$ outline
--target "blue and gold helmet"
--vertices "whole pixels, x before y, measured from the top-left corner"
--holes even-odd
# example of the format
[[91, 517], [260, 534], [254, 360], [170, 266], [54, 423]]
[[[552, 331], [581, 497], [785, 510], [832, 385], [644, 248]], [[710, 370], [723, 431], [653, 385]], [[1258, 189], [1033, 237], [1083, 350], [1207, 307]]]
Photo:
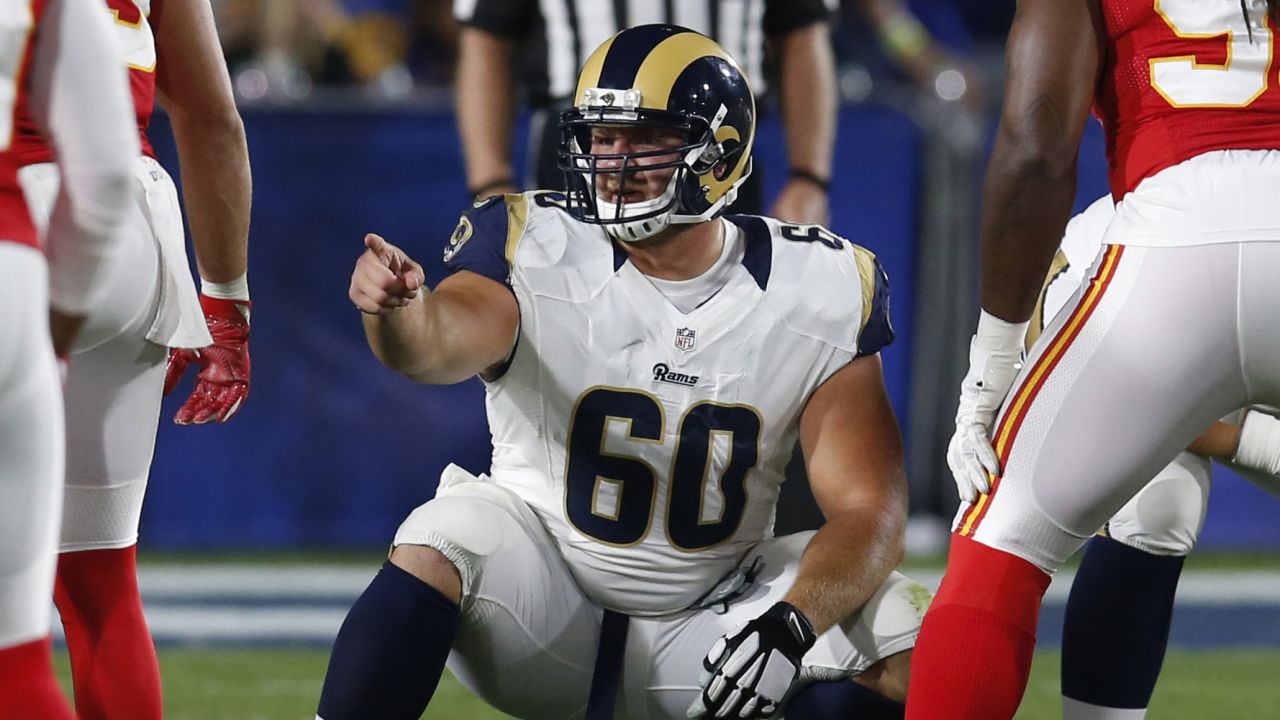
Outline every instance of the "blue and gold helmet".
[[[756, 116], [753, 94], [736, 61], [715, 41], [690, 29], [655, 23], [623, 30], [596, 48], [581, 70], [572, 108], [561, 114], [560, 169], [565, 173], [569, 210], [579, 220], [602, 225], [615, 238], [633, 242], [652, 237], [672, 223], [693, 223], [714, 219], [735, 199], [740, 186], [750, 173]], [[591, 127], [598, 126], [656, 126], [678, 132], [684, 141], [678, 148], [608, 155], [591, 153]], [[651, 156], [671, 159], [645, 165], [645, 170], [675, 167], [669, 186], [660, 196], [639, 202], [622, 202], [627, 173], [637, 170], [636, 160]], [[616, 199], [606, 201], [596, 194], [597, 178], [612, 174], [619, 176]]]

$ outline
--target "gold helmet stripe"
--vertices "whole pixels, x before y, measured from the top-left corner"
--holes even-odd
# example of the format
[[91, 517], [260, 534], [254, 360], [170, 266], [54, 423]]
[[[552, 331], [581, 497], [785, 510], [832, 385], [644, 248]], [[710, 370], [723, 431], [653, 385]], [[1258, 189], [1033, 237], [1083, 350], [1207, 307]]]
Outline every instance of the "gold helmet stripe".
[[614, 35], [597, 48], [586, 61], [579, 75], [579, 81], [575, 92], [574, 101], [575, 106], [582, 104], [585, 90], [592, 87], [598, 87], [605, 60], [614, 41], [619, 35]]
[[641, 107], [653, 109], [666, 110], [674, 83], [682, 72], [697, 59], [704, 57], [715, 57], [723, 59], [737, 68], [737, 62], [711, 39], [695, 32], [684, 32], [672, 36], [657, 45], [645, 58], [636, 74], [633, 87], [640, 92]]

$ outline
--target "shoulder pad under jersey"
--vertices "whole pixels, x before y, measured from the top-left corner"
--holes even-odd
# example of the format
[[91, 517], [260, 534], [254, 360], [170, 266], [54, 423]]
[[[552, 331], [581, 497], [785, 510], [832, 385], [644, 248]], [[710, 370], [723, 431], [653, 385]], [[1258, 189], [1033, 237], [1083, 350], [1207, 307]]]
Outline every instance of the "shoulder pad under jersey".
[[889, 314], [889, 285], [887, 275], [873, 253], [819, 225], [796, 225], [756, 216], [729, 216], [743, 230], [746, 246], [743, 263], [765, 291], [770, 302], [775, 303], [784, 322], [795, 331], [861, 356], [874, 354], [892, 342], [894, 335]]
[[519, 195], [520, 208], [511, 215], [521, 217], [522, 231], [507, 248], [513, 274], [525, 290], [534, 294], [574, 302], [584, 301], [596, 295], [626, 260], [625, 253], [614, 246], [601, 227], [576, 220], [565, 211], [563, 193], [540, 191]]

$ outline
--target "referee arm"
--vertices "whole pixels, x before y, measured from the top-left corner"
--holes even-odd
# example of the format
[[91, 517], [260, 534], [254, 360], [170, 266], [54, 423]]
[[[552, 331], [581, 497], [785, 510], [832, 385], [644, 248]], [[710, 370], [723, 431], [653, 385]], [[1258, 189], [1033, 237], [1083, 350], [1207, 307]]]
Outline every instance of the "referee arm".
[[826, 184], [830, 181], [838, 102], [834, 60], [827, 21], [821, 20], [784, 32], [770, 35], [770, 43], [777, 61], [782, 116], [790, 176], [770, 213], [782, 221], [825, 224], [828, 220], [828, 193]]

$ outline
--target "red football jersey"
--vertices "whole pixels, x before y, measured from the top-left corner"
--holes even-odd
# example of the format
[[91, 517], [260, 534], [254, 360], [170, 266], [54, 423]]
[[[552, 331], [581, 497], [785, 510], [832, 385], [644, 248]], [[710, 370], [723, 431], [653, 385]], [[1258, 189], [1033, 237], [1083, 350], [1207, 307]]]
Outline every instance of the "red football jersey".
[[[148, 19], [157, 10], [161, 0], [105, 0], [108, 10], [113, 16], [116, 41], [123, 55], [122, 59], [127, 65], [142, 150], [146, 155], [155, 156], [146, 134], [154, 108], [156, 85], [155, 77], [156, 53], [154, 38]], [[53, 150], [49, 142], [31, 121], [25, 93], [21, 93], [18, 100], [18, 117], [13, 150], [22, 166], [53, 161]]]
[[1277, 27], [1266, 18], [1265, 1], [1249, 0], [1250, 18], [1248, 25], [1238, 2], [1198, 0], [1101, 0], [1109, 43], [1106, 64], [1096, 93], [1094, 111], [1105, 127], [1112, 194], [1118, 200], [1146, 177], [1207, 151], [1231, 149], [1280, 149], [1280, 87], [1275, 59]]
[[23, 192], [18, 182], [17, 171], [21, 164], [15, 152], [15, 126], [18, 117], [16, 104], [26, 95], [35, 26], [44, 10], [45, 0], [33, 0], [22, 4], [31, 11], [25, 22], [9, 20], [0, 31], [0, 66], [12, 69], [13, 75], [0, 78], [0, 83], [5, 87], [0, 98], [7, 98], [8, 102], [0, 102], [0, 142], [5, 143], [0, 149], [0, 241], [8, 241], [33, 246], [39, 246], [38, 234], [29, 212]]

